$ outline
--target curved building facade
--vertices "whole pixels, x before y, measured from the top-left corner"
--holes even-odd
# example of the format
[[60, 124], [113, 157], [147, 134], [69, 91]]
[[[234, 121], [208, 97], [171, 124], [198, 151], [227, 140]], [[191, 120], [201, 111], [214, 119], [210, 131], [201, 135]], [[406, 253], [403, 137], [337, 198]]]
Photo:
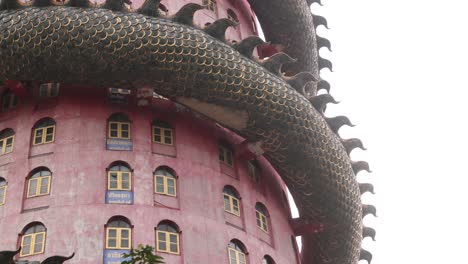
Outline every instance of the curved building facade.
[[[140, 244], [152, 245], [167, 263], [298, 263], [299, 259], [292, 226], [285, 185], [273, 167], [262, 157], [256, 159], [251, 149], [241, 137], [209, 120], [146, 89], [128, 91], [124, 88], [92, 87], [72, 84], [7, 82], [2, 88], [2, 112], [0, 116], [0, 249], [22, 248], [18, 261], [38, 261], [53, 255], [68, 255], [75, 251], [75, 256], [69, 263], [89, 264], [102, 263], [121, 263], [121, 254]], [[202, 1], [209, 8], [196, 14], [196, 21], [203, 25], [222, 17], [227, 17], [240, 23], [238, 29], [228, 29], [227, 37], [235, 41], [257, 33], [252, 14], [245, 1]], [[170, 15], [188, 1], [162, 1], [161, 11]], [[131, 6], [136, 9], [139, 3], [135, 2]]]

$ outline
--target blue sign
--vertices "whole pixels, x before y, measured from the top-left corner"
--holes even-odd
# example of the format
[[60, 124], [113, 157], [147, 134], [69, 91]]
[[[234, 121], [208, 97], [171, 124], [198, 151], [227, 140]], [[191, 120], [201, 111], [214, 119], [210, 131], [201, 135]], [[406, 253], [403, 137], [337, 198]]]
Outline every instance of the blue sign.
[[129, 254], [130, 251], [128, 250], [111, 250], [108, 249], [104, 250], [104, 264], [121, 264], [121, 262], [131, 260], [131, 258], [123, 258], [122, 256], [124, 253]]
[[106, 142], [106, 148], [109, 150], [117, 150], [132, 151], [133, 149], [132, 141], [129, 139], [118, 139], [108, 138]]
[[124, 191], [108, 190], [106, 193], [106, 203], [109, 204], [133, 204], [133, 192], [131, 191]]

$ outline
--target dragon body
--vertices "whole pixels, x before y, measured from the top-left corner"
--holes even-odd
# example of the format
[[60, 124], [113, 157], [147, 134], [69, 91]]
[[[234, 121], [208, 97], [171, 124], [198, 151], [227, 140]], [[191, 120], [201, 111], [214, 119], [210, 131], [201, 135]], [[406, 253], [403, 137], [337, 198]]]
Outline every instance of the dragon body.
[[[260, 19], [268, 40], [282, 45], [285, 52], [300, 59], [296, 62], [282, 52], [264, 60], [253, 60], [251, 52], [261, 41], [253, 37], [233, 46], [224, 42], [224, 32], [232, 23], [223, 18], [204, 29], [195, 28], [191, 22], [194, 12], [201, 7], [190, 3], [171, 18], [158, 17], [158, 12], [150, 8], [158, 5], [158, 1], [147, 1], [137, 13], [123, 12], [122, 3], [114, 1], [106, 2], [107, 9], [90, 8], [80, 1], [65, 2], [63, 6], [52, 6], [42, 1], [28, 7], [18, 6], [11, 0], [6, 0], [0, 7], [0, 77], [13, 80], [61, 82], [132, 88], [151, 87], [158, 93], [204, 114], [231, 129], [262, 148], [266, 156], [279, 172], [294, 197], [300, 212], [302, 224], [321, 225], [320, 230], [303, 233], [302, 263], [320, 263], [353, 264], [364, 258], [370, 262], [368, 252], [360, 249], [363, 231], [362, 218], [367, 213], [360, 201], [361, 192], [370, 189], [364, 185], [361, 189], [355, 178], [355, 173], [368, 167], [366, 162], [350, 162], [349, 153], [354, 147], [363, 147], [358, 139], [342, 140], [337, 134], [339, 126], [350, 123], [346, 117], [325, 118], [322, 111], [326, 103], [335, 101], [328, 95], [313, 96], [316, 90], [303, 90], [312, 83], [314, 88], [324, 87], [317, 74], [322, 66], [318, 54], [313, 19], [305, 0], [289, 0], [249, 1]], [[272, 23], [279, 12], [287, 13], [288, 20]], [[287, 72], [292, 75], [286, 78], [281, 72]], [[282, 71], [281, 67], [284, 62], [289, 62]]]

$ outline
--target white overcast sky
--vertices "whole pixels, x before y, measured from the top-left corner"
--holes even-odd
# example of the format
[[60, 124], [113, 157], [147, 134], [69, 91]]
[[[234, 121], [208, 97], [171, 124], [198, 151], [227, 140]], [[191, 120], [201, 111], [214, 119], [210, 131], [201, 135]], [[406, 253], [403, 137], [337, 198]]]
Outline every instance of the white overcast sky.
[[364, 202], [376, 204], [379, 218], [367, 217], [364, 223], [377, 229], [377, 242], [365, 239], [364, 246], [374, 254], [373, 264], [436, 263], [466, 264], [468, 248], [468, 179], [467, 130], [468, 80], [468, 0], [322, 0], [324, 6], [312, 5], [313, 13], [324, 16], [328, 19], [330, 30], [319, 27], [318, 34], [331, 39], [333, 52], [322, 49], [320, 54], [334, 63], [334, 73], [322, 70], [322, 77], [330, 81], [332, 85], [331, 93], [342, 104], [329, 107], [327, 115], [347, 115], [357, 126], [353, 128], [345, 128], [340, 131], [343, 138], [360, 137], [369, 151], [355, 150], [352, 156], [354, 160], [368, 160], [374, 173], [361, 173], [358, 177], [359, 182], [371, 182], [375, 184], [376, 195], [363, 196]]

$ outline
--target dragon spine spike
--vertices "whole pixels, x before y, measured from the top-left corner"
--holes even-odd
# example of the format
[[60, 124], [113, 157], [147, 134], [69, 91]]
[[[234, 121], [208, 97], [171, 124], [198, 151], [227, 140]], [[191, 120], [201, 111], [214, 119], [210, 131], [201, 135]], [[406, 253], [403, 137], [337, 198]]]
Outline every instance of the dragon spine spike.
[[322, 94], [317, 96], [316, 96], [309, 99], [309, 100], [317, 111], [321, 113], [325, 112], [326, 105], [330, 103], [336, 104], [340, 103], [336, 101], [331, 95], [327, 94]]
[[297, 91], [303, 95], [305, 95], [305, 86], [312, 81], [317, 81], [317, 80], [313, 74], [309, 72], [302, 72], [290, 77], [283, 77], [287, 83]]
[[281, 68], [284, 64], [289, 63], [293, 63], [297, 61], [297, 59], [295, 59], [291, 58], [288, 54], [281, 52], [275, 54], [267, 59], [263, 60], [260, 64], [265, 68], [271, 72], [277, 75], [281, 75]]
[[125, 5], [126, 4], [131, 4], [131, 0], [106, 0], [106, 1], [102, 8], [104, 9], [108, 9], [115, 12], [120, 12], [127, 11]]
[[48, 258], [42, 262], [40, 263], [43, 264], [61, 264], [70, 259], [74, 257], [75, 253], [72, 253], [72, 255], [68, 257], [60, 256], [53, 256]]
[[321, 79], [317, 84], [317, 91], [322, 90], [320, 89], [324, 89], [328, 92], [326, 93], [330, 93], [331, 86], [329, 82], [325, 80]]
[[322, 25], [327, 29], [329, 29], [328, 24], [328, 23], [325, 17], [317, 15], [312, 15], [313, 19], [314, 27], [316, 28], [321, 25]]
[[317, 35], [316, 36], [317, 45], [318, 49], [322, 49], [320, 48], [325, 47], [331, 52], [332, 51], [331, 47], [331, 43], [328, 39], [321, 37]]
[[266, 43], [259, 37], [257, 36], [251, 36], [246, 38], [239, 43], [234, 45], [234, 48], [242, 54], [248, 58], [252, 59], [254, 49], [259, 45], [264, 44]]
[[356, 162], [352, 162], [352, 168], [354, 172], [354, 173], [356, 176], [359, 172], [364, 170], [370, 173], [371, 172], [372, 172], [369, 167], [369, 166], [368, 162], [364, 161], [358, 161]]
[[194, 16], [197, 11], [205, 8], [204, 6], [194, 3], [189, 3], [185, 5], [172, 17], [173, 21], [191, 26], [193, 26], [193, 22]]
[[352, 151], [356, 148], [359, 148], [363, 150], [367, 150], [363, 145], [362, 141], [361, 140], [356, 138], [354, 138], [350, 139], [342, 140], [342, 144], [343, 144], [349, 156]]
[[137, 11], [139, 13], [145, 15], [154, 17], [158, 17], [160, 16], [159, 7], [161, 0], [146, 0], [143, 4]]
[[373, 194], [375, 194], [374, 190], [374, 186], [372, 184], [368, 183], [359, 183], [359, 187], [361, 195], [367, 192], [369, 192]]
[[215, 38], [224, 42], [225, 42], [225, 36], [226, 30], [230, 27], [234, 27], [238, 25], [239, 24], [235, 22], [230, 19], [226, 18], [222, 18], [213, 22], [213, 23], [208, 26], [204, 28], [204, 31], [211, 36]]
[[333, 67], [332, 62], [327, 59], [322, 58], [319, 54], [318, 59], [319, 70], [326, 68], [328, 68], [332, 73], [333, 71]]
[[372, 260], [372, 254], [368, 251], [361, 248], [359, 259], [360, 260], [364, 260], [368, 262], [370, 264]]
[[373, 241], [375, 241], [375, 237], [376, 233], [375, 229], [369, 227], [363, 226], [362, 234], [363, 238], [368, 237], [372, 238]]
[[331, 118], [326, 118], [325, 117], [326, 121], [330, 127], [331, 130], [336, 134], [338, 134], [339, 129], [343, 126], [346, 125], [351, 127], [355, 127], [354, 126], [350, 121], [348, 117], [344, 116], [339, 116]]
[[362, 204], [362, 215], [363, 219], [366, 215], [372, 214], [375, 217], [377, 217], [376, 211], [376, 207], [372, 205], [370, 205]]

